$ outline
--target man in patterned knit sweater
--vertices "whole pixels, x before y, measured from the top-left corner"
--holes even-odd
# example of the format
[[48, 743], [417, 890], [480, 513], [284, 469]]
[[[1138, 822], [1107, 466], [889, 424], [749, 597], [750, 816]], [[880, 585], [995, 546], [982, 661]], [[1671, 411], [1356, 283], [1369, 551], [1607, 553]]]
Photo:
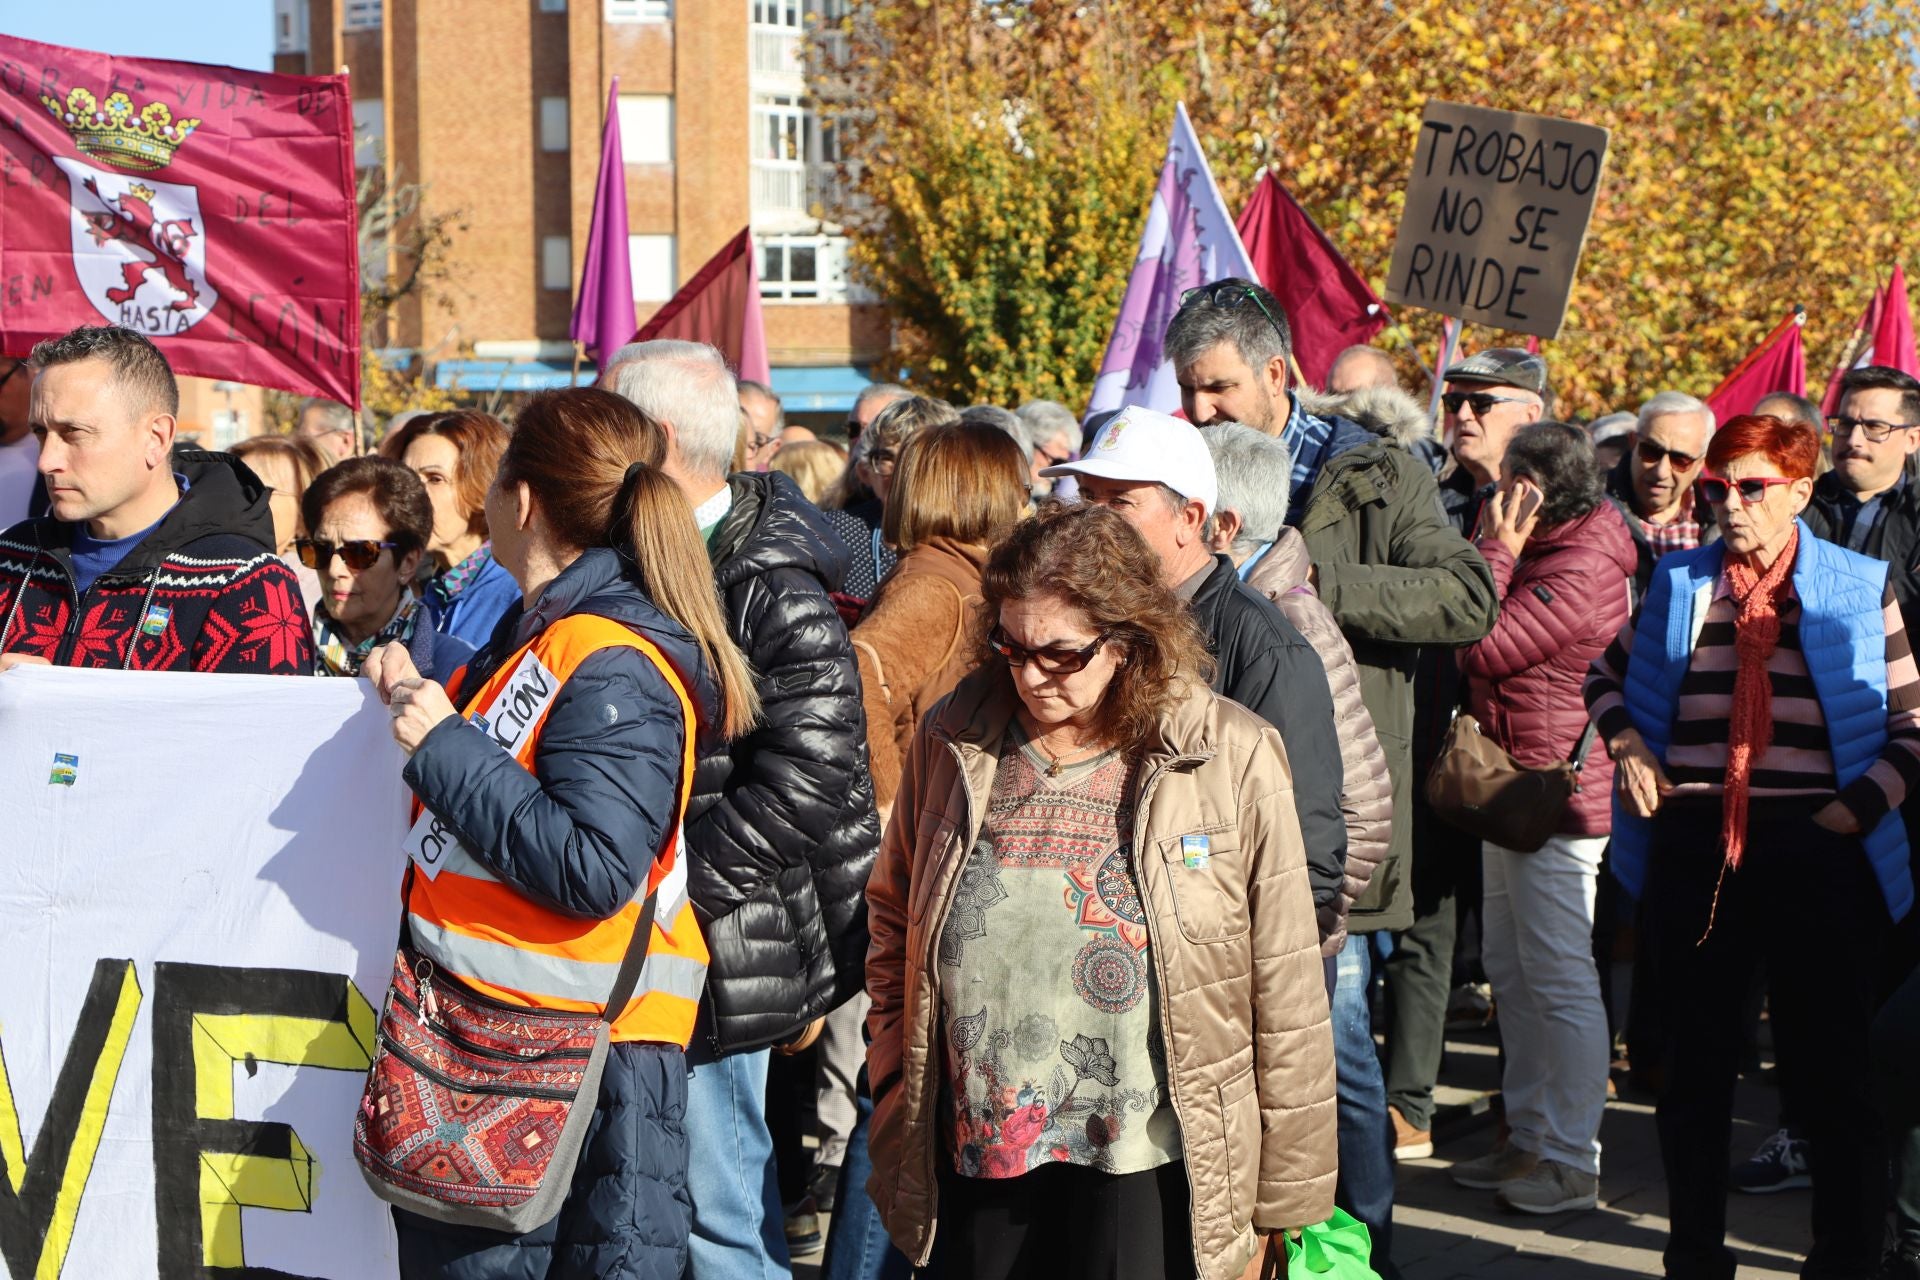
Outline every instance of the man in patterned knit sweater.
[[268, 490], [244, 465], [227, 455], [173, 447], [179, 393], [168, 362], [146, 337], [122, 326], [83, 327], [33, 349], [30, 423], [42, 446], [38, 466], [48, 491], [51, 513], [0, 532], [0, 672], [21, 664], [260, 674], [307, 674], [312, 668], [313, 642], [296, 575], [273, 553]]

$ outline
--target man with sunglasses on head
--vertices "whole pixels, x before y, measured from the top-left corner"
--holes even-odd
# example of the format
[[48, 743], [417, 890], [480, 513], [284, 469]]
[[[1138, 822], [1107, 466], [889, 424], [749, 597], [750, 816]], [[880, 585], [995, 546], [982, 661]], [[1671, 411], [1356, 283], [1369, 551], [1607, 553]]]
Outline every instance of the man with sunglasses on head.
[[0, 529], [25, 519], [29, 512], [37, 474], [38, 442], [32, 434], [28, 415], [31, 372], [23, 358], [5, 358], [0, 369]]
[[1911, 483], [1907, 464], [1920, 446], [1920, 379], [1887, 366], [1865, 366], [1843, 375], [1837, 413], [1826, 421], [1831, 434], [1832, 470], [1818, 478], [1804, 518], [1815, 535], [1889, 564], [1896, 596], [1910, 626], [1920, 620], [1920, 582], [1913, 571], [1920, 537], [1920, 488]]
[[269, 490], [246, 466], [228, 455], [174, 447], [179, 391], [165, 358], [145, 336], [125, 327], [83, 327], [34, 347], [29, 417], [52, 510], [0, 533], [0, 671], [26, 663], [122, 669], [308, 675], [313, 664], [313, 638], [296, 576], [275, 554]]
[[1712, 507], [1698, 500], [1696, 487], [1715, 425], [1714, 413], [1704, 402], [1679, 391], [1660, 391], [1639, 409], [1631, 448], [1607, 476], [1608, 494], [1625, 518], [1636, 544], [1638, 560], [1634, 581], [1634, 601], [1643, 598], [1657, 561], [1668, 552], [1692, 549], [1718, 539]]

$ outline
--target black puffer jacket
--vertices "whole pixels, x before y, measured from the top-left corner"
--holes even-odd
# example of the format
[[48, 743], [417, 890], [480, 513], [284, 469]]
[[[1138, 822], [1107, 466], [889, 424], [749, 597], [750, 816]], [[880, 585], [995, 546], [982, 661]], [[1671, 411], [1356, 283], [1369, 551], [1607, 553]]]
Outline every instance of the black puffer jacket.
[[709, 540], [710, 554], [731, 633], [754, 669], [764, 710], [754, 730], [723, 749], [705, 749], [698, 760], [686, 827], [691, 852], [690, 891], [712, 952], [705, 1029], [717, 1053], [745, 1052], [781, 1042], [862, 989], [867, 941], [864, 889], [879, 843], [859, 679], [850, 639], [829, 595], [841, 583], [848, 553], [817, 510], [780, 472], [732, 476], [733, 506]]

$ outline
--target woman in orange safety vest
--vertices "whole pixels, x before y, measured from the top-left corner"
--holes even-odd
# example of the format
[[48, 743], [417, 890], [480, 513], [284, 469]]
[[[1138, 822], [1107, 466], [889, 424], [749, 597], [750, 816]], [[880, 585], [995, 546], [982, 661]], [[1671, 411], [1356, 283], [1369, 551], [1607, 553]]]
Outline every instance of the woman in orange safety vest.
[[418, 676], [401, 645], [378, 650], [365, 665], [393, 713], [395, 737], [410, 756], [404, 776], [433, 822], [410, 844], [405, 909], [414, 946], [442, 972], [498, 1000], [544, 1008], [601, 1011], [649, 893], [656, 909], [635, 994], [614, 1017], [600, 1096], [563, 1208], [547, 1224], [522, 1236], [435, 1223], [395, 1209], [402, 1275], [450, 1280], [556, 1280], [561, 1277], [678, 1280], [688, 1237], [685, 1047], [692, 1032], [708, 956], [687, 892], [680, 832], [699, 730], [733, 736], [751, 724], [758, 707], [748, 667], [727, 636], [705, 549], [679, 487], [659, 470], [667, 446], [663, 429], [622, 397], [580, 387], [536, 395], [521, 412], [485, 506], [495, 556], [525, 595], [448, 689]]

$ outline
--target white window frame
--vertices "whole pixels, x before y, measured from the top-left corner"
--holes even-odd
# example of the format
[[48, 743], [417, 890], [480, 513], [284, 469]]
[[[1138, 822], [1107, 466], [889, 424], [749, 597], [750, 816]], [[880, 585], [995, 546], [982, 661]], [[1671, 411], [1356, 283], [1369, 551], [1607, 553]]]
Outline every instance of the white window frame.
[[[849, 282], [849, 240], [844, 236], [815, 233], [775, 233], [756, 234], [761, 297], [765, 300], [786, 303], [811, 303], [841, 305], [866, 300], [866, 293]], [[792, 280], [792, 260], [796, 250], [813, 250], [814, 276], [809, 282]], [[774, 271], [767, 270], [770, 254], [778, 265]]]
[[605, 0], [604, 18], [609, 23], [655, 23], [671, 21], [673, 16], [673, 0]]
[[542, 96], [539, 101], [539, 150], [544, 153], [566, 153], [570, 148], [568, 99], [564, 96]]
[[385, 135], [384, 101], [380, 98], [361, 98], [353, 101], [355, 145], [355, 170], [376, 167], [383, 162]]
[[573, 293], [573, 236], [540, 236], [540, 288], [545, 289], [563, 289]]
[[[674, 119], [675, 109], [673, 95], [621, 93], [615, 105], [620, 118], [623, 159], [627, 165], [673, 165], [675, 158]], [[642, 119], [664, 102], [664, 122]]]

